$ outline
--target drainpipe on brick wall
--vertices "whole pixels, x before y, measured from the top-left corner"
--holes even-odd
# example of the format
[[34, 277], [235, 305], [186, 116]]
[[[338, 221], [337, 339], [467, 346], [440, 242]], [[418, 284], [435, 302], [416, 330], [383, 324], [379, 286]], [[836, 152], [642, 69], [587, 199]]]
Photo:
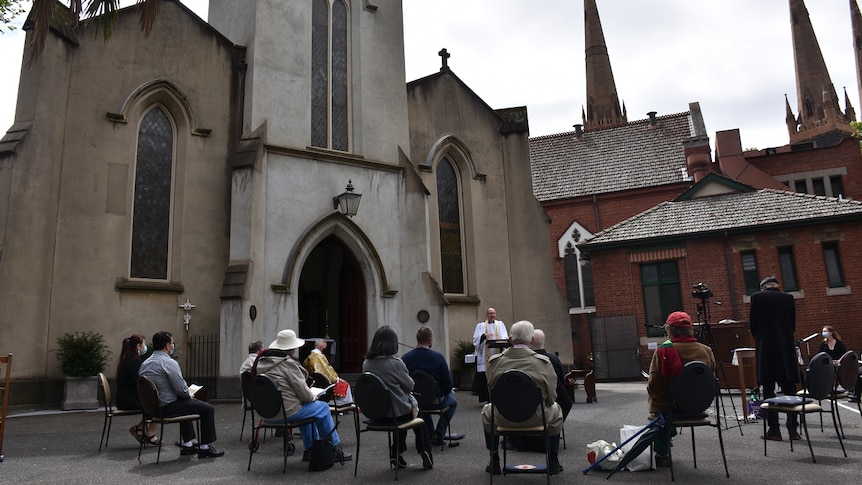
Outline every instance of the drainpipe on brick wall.
[[594, 194], [592, 197], [594, 209], [596, 230], [595, 232], [599, 232], [602, 228], [600, 222], [599, 213], [599, 209], [597, 201], [597, 196]]
[[735, 288], [733, 276], [733, 269], [731, 260], [730, 247], [727, 230], [724, 230], [725, 247], [725, 251], [728, 279], [728, 288], [729, 288], [733, 319], [739, 321], [740, 319], [738, 313], [738, 304], [735, 296]]

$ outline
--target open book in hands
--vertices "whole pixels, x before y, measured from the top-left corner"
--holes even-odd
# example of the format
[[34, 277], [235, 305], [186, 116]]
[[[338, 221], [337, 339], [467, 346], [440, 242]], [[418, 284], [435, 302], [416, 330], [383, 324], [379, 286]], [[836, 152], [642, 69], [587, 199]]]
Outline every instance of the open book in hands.
[[203, 386], [195, 384], [190, 384], [188, 388], [188, 390], [190, 397], [194, 397], [194, 396]]
[[309, 388], [318, 400], [319, 399], [323, 398], [327, 393], [334, 389], [336, 384], [331, 384], [325, 388], [315, 387], [313, 386]]

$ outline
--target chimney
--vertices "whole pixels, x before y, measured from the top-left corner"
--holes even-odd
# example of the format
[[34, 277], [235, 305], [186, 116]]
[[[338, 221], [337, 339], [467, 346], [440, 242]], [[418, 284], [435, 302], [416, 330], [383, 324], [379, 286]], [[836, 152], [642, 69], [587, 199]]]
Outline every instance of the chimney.
[[575, 135], [577, 138], [581, 138], [583, 134], [583, 129], [582, 131], [583, 125], [581, 124], [576, 124], [572, 126], [575, 128]]
[[647, 113], [647, 114], [649, 118], [649, 122], [651, 126], [655, 126], [657, 123], [656, 114], [658, 113], [655, 111], [651, 111]]

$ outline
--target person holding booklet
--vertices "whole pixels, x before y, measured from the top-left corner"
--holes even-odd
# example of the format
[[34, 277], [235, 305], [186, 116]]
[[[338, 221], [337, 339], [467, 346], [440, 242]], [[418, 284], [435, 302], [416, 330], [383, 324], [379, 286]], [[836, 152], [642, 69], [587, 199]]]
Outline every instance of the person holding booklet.
[[[352, 454], [343, 452], [339, 437], [333, 421], [328, 404], [317, 399], [325, 389], [314, 390], [306, 385], [308, 373], [295, 358], [296, 350], [304, 344], [304, 339], [298, 338], [293, 330], [287, 329], [279, 332], [275, 341], [258, 357], [253, 374], [264, 374], [273, 380], [281, 393], [287, 420], [292, 421], [313, 417], [315, 420], [313, 424], [299, 427], [304, 449], [302, 461], [309, 461], [314, 438], [328, 435], [331, 431], [332, 442], [335, 447], [336, 461], [346, 461], [352, 458]], [[282, 420], [266, 420], [270, 423], [281, 423]]]
[[151, 356], [141, 364], [138, 375], [147, 377], [153, 382], [158, 390], [162, 411], [165, 417], [172, 417], [189, 414], [197, 414], [201, 416], [200, 423], [201, 435], [198, 446], [192, 442], [196, 437], [194, 422], [184, 421], [180, 423], [181, 441], [175, 442], [181, 449], [181, 455], [197, 454], [199, 459], [224, 456], [224, 451], [218, 452], [212, 444], [216, 439], [214, 409], [212, 405], [194, 398], [193, 394], [201, 387], [199, 386], [191, 390], [184, 379], [178, 363], [171, 357], [175, 348], [174, 340], [170, 332], [162, 331], [154, 335], [152, 341], [154, 350]]

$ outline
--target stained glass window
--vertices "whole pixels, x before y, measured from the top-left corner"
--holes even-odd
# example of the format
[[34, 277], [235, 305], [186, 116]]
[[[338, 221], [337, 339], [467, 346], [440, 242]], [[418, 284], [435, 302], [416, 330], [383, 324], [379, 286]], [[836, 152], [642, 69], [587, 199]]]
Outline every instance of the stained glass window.
[[447, 293], [464, 293], [464, 278], [462, 252], [462, 238], [460, 220], [460, 197], [457, 177], [453, 167], [447, 159], [443, 158], [439, 163], [436, 172], [440, 241], [442, 279], [443, 291]]
[[144, 116], [139, 129], [135, 173], [134, 200], [132, 231], [130, 276], [134, 278], [155, 279], [164, 280], [168, 278], [170, 214], [173, 155], [173, 131], [172, 124], [163, 110], [155, 107]]
[[330, 6], [330, 0], [314, 0], [312, 8], [311, 137], [312, 146], [343, 151], [349, 151], [349, 109], [348, 92], [349, 88], [348, 51], [348, 27], [349, 21], [348, 4], [343, 0], [334, 0]]
[[328, 148], [328, 94], [329, 72], [328, 66], [329, 38], [329, 12], [327, 0], [314, 0], [312, 7], [312, 26], [311, 107], [311, 146]]

